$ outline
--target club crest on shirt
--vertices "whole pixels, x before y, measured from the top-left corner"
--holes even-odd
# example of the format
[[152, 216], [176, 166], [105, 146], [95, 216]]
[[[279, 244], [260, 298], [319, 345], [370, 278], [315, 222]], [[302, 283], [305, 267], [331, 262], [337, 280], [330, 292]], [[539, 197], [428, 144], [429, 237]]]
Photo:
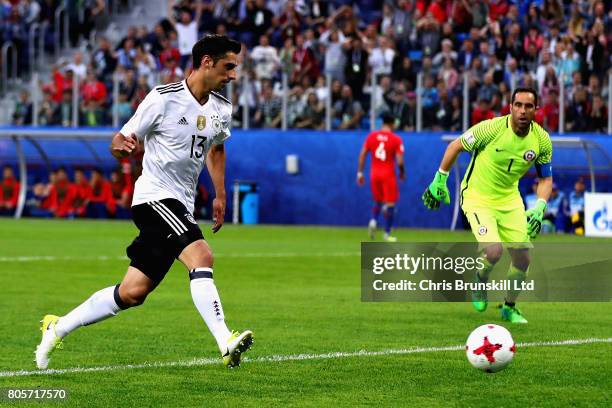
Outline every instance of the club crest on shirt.
[[486, 226], [480, 226], [478, 230], [478, 234], [481, 235], [485, 235], [487, 232], [487, 230]]
[[206, 126], [206, 117], [201, 115], [200, 114], [197, 118], [197, 127], [199, 131], [203, 130]]
[[529, 150], [525, 152], [523, 158], [527, 161], [532, 161], [535, 159], [536, 155], [536, 154], [533, 150]]
[[184, 215], [186, 219], [190, 222], [194, 224], [198, 224], [197, 223], [192, 215], [188, 213], [187, 213]]

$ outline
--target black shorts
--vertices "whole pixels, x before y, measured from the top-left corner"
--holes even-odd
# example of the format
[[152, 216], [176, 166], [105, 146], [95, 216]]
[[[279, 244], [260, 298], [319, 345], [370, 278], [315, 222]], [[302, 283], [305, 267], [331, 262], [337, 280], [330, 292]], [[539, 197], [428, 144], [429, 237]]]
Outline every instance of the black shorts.
[[182, 203], [175, 199], [163, 199], [133, 206], [132, 211], [133, 221], [140, 231], [138, 235], [127, 249], [127, 255], [131, 260], [130, 265], [138, 269], [154, 281], [156, 285], [160, 283], [174, 262], [185, 247], [197, 240], [203, 239], [203, 235], [194, 218]]

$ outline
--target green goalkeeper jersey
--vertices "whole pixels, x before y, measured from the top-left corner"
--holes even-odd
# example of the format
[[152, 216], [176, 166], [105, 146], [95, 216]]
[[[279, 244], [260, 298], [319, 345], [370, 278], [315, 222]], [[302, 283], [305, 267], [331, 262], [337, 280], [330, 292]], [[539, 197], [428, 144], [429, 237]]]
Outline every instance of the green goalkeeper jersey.
[[461, 193], [460, 202], [462, 206], [466, 199], [471, 203], [487, 206], [498, 209], [507, 209], [523, 204], [518, 188], [518, 181], [529, 169], [534, 164], [540, 168], [546, 165], [550, 170], [550, 164], [552, 160], [552, 145], [549, 135], [541, 126], [534, 122], [531, 123], [529, 133], [523, 137], [516, 135], [511, 127], [511, 115], [501, 117], [481, 122], [473, 126], [460, 137], [463, 148], [473, 155], [461, 185]]

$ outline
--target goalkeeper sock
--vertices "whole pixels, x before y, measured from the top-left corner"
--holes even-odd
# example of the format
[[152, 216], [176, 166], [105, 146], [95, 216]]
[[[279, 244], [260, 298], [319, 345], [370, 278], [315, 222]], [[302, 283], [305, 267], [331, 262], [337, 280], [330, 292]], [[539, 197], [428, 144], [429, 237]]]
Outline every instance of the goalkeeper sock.
[[231, 334], [225, 323], [223, 310], [218, 292], [213, 280], [213, 273], [212, 268], [196, 268], [189, 273], [190, 279], [190, 287], [193, 301], [196, 307], [215, 339], [222, 353], [226, 351], [227, 341]]
[[83, 303], [64, 316], [61, 316], [55, 327], [56, 334], [62, 339], [77, 328], [95, 323], [116, 315], [122, 308], [118, 303], [120, 303], [124, 306], [122, 301], [117, 302], [116, 297], [118, 294], [118, 285], [103, 289], [95, 293]]
[[513, 288], [520, 288], [523, 281], [524, 282], [528, 272], [528, 268], [524, 271], [518, 268], [511, 264], [508, 271], [507, 278], [510, 282], [512, 289], [508, 290], [507, 294], [505, 299], [507, 303], [513, 304], [522, 290]]
[[381, 210], [381, 203], [377, 202], [375, 202], [372, 208], [372, 219], [375, 220], [378, 225], [378, 223]]
[[384, 208], [385, 230], [384, 228], [386, 234], [390, 234], [393, 223], [394, 217], [395, 208], [396, 207], [392, 206], [385, 205]]
[[487, 282], [490, 274], [494, 266], [486, 257], [487, 256], [481, 256], [481, 261], [484, 266], [483, 268], [477, 271], [478, 276], [480, 281]]

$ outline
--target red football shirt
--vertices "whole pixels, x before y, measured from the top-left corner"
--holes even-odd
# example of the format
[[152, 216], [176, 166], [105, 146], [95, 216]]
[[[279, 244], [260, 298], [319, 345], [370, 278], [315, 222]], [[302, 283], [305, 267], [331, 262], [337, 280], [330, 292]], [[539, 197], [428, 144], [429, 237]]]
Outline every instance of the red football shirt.
[[369, 134], [365, 142], [365, 149], [370, 152], [372, 157], [371, 173], [371, 177], [386, 177], [395, 175], [395, 158], [398, 153], [404, 154], [404, 148], [401, 138], [393, 133], [388, 131], [376, 131]]

